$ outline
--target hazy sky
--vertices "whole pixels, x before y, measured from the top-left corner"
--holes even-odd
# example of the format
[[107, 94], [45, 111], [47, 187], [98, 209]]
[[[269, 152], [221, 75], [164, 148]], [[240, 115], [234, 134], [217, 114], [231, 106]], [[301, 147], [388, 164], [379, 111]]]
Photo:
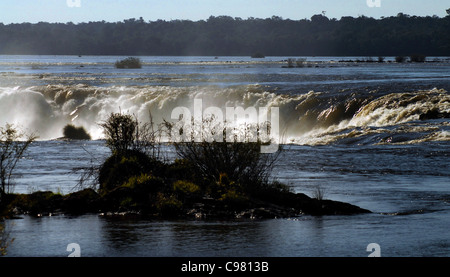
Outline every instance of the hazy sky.
[[[226, 15], [245, 19], [249, 17], [266, 18], [274, 15], [295, 20], [309, 18], [315, 14], [319, 14], [324, 11], [327, 17], [340, 19], [343, 15], [356, 17], [362, 15], [377, 18], [396, 15], [400, 12], [411, 15], [426, 16], [436, 15], [442, 17], [446, 15], [445, 9], [450, 8], [450, 0], [368, 0], [374, 3], [380, 1], [381, 7], [369, 7], [367, 0], [237, 0], [0, 0], [0, 22], [5, 24], [26, 22], [35, 23], [40, 21], [53, 22], [83, 22], [104, 20], [110, 22], [121, 21], [125, 19], [143, 17], [145, 21], [161, 19], [167, 20], [176, 19], [184, 19], [197, 20], [206, 19], [210, 16]], [[70, 7], [69, 3], [80, 4], [80, 7]]]

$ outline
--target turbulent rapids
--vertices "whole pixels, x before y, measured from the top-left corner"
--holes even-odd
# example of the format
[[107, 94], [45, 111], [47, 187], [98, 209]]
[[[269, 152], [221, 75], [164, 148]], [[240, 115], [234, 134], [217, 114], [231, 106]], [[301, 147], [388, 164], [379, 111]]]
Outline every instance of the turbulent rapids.
[[202, 99], [204, 108], [211, 106], [219, 107], [225, 111], [225, 107], [268, 107], [279, 107], [280, 142], [308, 145], [315, 145], [335, 143], [369, 144], [390, 143], [417, 143], [423, 141], [450, 141], [450, 123], [438, 117], [425, 120], [421, 116], [431, 111], [446, 118], [450, 112], [450, 94], [442, 89], [436, 89], [411, 92], [399, 92], [384, 94], [377, 92], [367, 95], [355, 93], [330, 94], [312, 91], [296, 95], [280, 93], [261, 85], [209, 86], [123, 86], [119, 85], [106, 87], [83, 84], [70, 85], [62, 84], [49, 85], [22, 87], [0, 87], [0, 125], [7, 123], [15, 124], [38, 134], [41, 140], [55, 139], [62, 136], [62, 128], [69, 123], [85, 127], [94, 139], [102, 139], [102, 131], [99, 125], [111, 112], [123, 112], [134, 114], [142, 121], [148, 121], [150, 112], [155, 123], [160, 123], [163, 119], [170, 120], [173, 109], [182, 106], [192, 110], [194, 99]]
[[258, 60], [245, 57], [142, 57], [143, 68], [136, 70], [122, 70], [114, 68], [115, 61], [123, 57], [104, 56], [1, 56], [0, 61], [0, 127], [6, 123], [15, 124], [39, 135], [40, 140], [51, 140], [61, 137], [63, 127], [69, 123], [84, 127], [94, 139], [103, 139], [103, 134], [99, 124], [113, 112], [122, 112], [136, 115], [141, 122], [148, 122], [150, 112], [154, 122], [171, 121], [171, 112], [178, 107], [186, 107], [193, 113], [195, 99], [202, 99], [203, 112], [210, 107], [218, 107], [224, 115], [227, 107], [241, 107], [245, 109], [279, 108], [279, 142], [304, 145], [345, 144], [362, 144], [366, 145], [394, 143], [400, 144], [417, 143], [425, 141], [449, 141], [450, 131], [449, 121], [450, 105], [449, 60], [443, 58], [429, 59], [437, 62], [423, 63], [395, 63], [393, 57], [387, 57], [385, 63], [360, 63], [341, 61], [341, 57], [306, 57], [301, 68], [286, 68], [288, 57], [268, 57]]

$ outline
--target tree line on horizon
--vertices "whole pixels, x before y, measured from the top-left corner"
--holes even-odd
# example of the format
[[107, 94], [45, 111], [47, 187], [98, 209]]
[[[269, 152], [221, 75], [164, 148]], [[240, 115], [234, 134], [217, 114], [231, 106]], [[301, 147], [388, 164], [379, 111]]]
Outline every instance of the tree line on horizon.
[[138, 19], [133, 18], [118, 22], [108, 22], [102, 21], [82, 23], [38, 23], [0, 24], [0, 54], [65, 55], [164, 55], [249, 56], [259, 53], [269, 56], [390, 56], [420, 54], [428, 56], [450, 56], [450, 8], [446, 17], [428, 16], [424, 17], [412, 16], [400, 13], [396, 16], [386, 17], [379, 19], [364, 16], [356, 17], [329, 18], [323, 15], [314, 15], [310, 19], [296, 20], [286, 19], [276, 16], [264, 19], [256, 18], [241, 19], [228, 16], [210, 17], [206, 20], [195, 21], [185, 20], [174, 20], [170, 21], [160, 20], [146, 22], [142, 17]]

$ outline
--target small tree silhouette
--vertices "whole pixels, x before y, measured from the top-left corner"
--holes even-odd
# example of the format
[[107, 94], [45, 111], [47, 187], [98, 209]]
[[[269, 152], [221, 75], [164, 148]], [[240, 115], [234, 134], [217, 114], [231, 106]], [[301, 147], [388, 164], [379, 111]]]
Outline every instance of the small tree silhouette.
[[[191, 164], [199, 180], [203, 180], [207, 183], [214, 183], [219, 181], [220, 177], [224, 174], [232, 181], [240, 184], [246, 192], [251, 194], [264, 187], [269, 185], [269, 181], [270, 175], [276, 161], [281, 153], [281, 149], [275, 153], [271, 154], [267, 154], [261, 153], [262, 138], [258, 136], [255, 138], [252, 137], [254, 128], [258, 129], [262, 126], [241, 126], [242, 137], [247, 139], [241, 141], [235, 136], [232, 138], [226, 133], [227, 127], [223, 126], [217, 129], [209, 124], [209, 118], [204, 118], [202, 122], [202, 128], [203, 134], [214, 131], [223, 136], [222, 141], [209, 141], [204, 137], [200, 142], [196, 142], [194, 138], [179, 142], [173, 141], [178, 157], [187, 161]], [[169, 129], [174, 126], [168, 126]]]
[[12, 183], [13, 172], [18, 162], [24, 155], [26, 150], [37, 137], [32, 134], [26, 134], [22, 133], [11, 125], [7, 123], [5, 127], [0, 127], [0, 204], [4, 198], [4, 196], [12, 191], [13, 184]]
[[150, 112], [149, 117], [150, 121], [146, 123], [139, 122], [136, 116], [127, 114], [117, 113], [111, 113], [109, 117], [99, 125], [103, 128], [106, 140], [106, 145], [109, 147], [113, 154], [124, 154], [130, 150], [145, 153], [153, 158], [158, 159], [160, 154], [159, 143], [161, 136], [162, 130], [155, 127], [155, 123], [154, 123]]
[[139, 134], [138, 127], [138, 122], [136, 118], [133, 118], [133, 116], [119, 113], [112, 113], [107, 120], [99, 125], [103, 127], [106, 138], [106, 144], [110, 149], [114, 153], [124, 153], [128, 150], [133, 150], [134, 143], [138, 138]]

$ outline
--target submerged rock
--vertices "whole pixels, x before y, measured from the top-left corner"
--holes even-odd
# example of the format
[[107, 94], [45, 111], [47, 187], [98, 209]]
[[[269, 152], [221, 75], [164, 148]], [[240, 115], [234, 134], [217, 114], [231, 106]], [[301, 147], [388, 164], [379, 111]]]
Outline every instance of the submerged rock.
[[190, 218], [201, 219], [215, 219], [219, 218], [236, 219], [263, 219], [286, 218], [297, 217], [301, 215], [311, 215], [315, 216], [330, 215], [350, 215], [368, 213], [372, 213], [370, 211], [348, 203], [330, 200], [318, 200], [307, 196], [301, 193], [284, 193], [275, 197], [270, 201], [255, 199], [250, 199], [247, 208], [235, 209], [232, 207], [227, 207], [218, 202], [214, 203], [211, 199], [208, 204], [199, 204], [186, 210], [185, 215]]
[[440, 112], [436, 109], [432, 109], [434, 110], [430, 110], [425, 113], [420, 115], [419, 118], [421, 120], [439, 119], [442, 118], [450, 118], [450, 113], [444, 112]]

